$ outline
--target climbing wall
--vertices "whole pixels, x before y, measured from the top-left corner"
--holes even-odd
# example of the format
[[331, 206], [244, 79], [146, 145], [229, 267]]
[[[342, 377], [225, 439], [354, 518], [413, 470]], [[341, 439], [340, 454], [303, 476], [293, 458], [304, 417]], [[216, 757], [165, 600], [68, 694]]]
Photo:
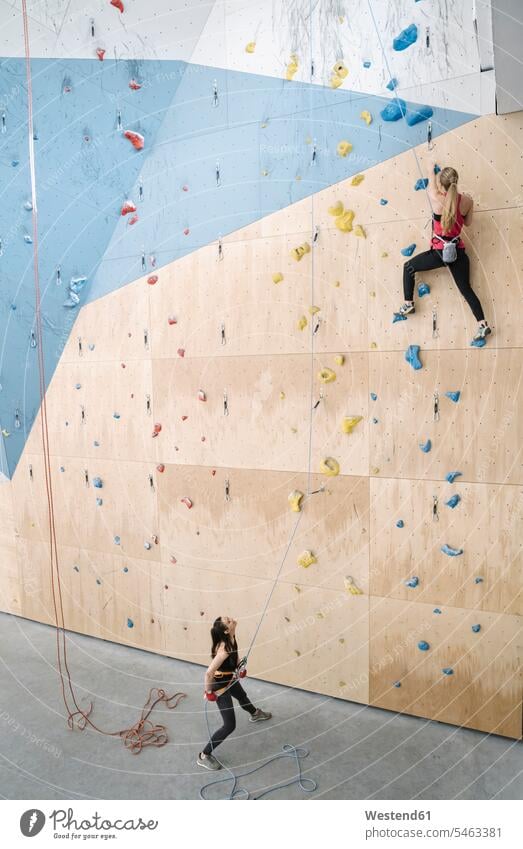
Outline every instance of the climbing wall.
[[[220, 613], [238, 616], [242, 647], [257, 636], [249, 662], [250, 675], [294, 687], [516, 738], [521, 736], [521, 436], [521, 185], [522, 113], [496, 118], [488, 107], [490, 83], [479, 68], [470, 27], [459, 8], [458, 42], [443, 48], [447, 4], [439, 1], [427, 45], [420, 3], [417, 41], [382, 57], [366, 12], [347, 34], [337, 4], [319, 4], [300, 37], [301, 3], [283, 4], [277, 13], [253, 4], [198, 7], [175, 55], [159, 36], [153, 72], [166, 74], [160, 95], [153, 84], [110, 103], [112, 125], [92, 160], [82, 140], [82, 166], [66, 187], [72, 198], [94, 182], [102, 215], [70, 223], [83, 261], [65, 260], [59, 280], [60, 233], [45, 223], [52, 247], [44, 259], [48, 291], [46, 416], [62, 605], [67, 629], [203, 664], [208, 662], [210, 624]], [[10, 372], [1, 404], [6, 474], [0, 484], [2, 514], [0, 602], [4, 611], [54, 624], [57, 574], [50, 565], [49, 509], [38, 398], [19, 383], [35, 379], [30, 290], [18, 282], [19, 259], [9, 258], [9, 331], [19, 339], [24, 373]], [[476, 325], [445, 269], [418, 276], [429, 288], [409, 320], [392, 324], [392, 315], [402, 302], [401, 276], [407, 245], [421, 251], [429, 240], [427, 194], [416, 186], [434, 160], [458, 168], [463, 189], [475, 196], [476, 214], [466, 235], [473, 283], [495, 332], [483, 350], [469, 347]], [[82, 29], [82, 62], [99, 63], [112, 92], [135, 79], [155, 80], [150, 66], [91, 58], [94, 46]], [[427, 144], [427, 119], [388, 121], [382, 113], [396, 103], [388, 72], [403, 75], [410, 115], [432, 104], [433, 139]], [[376, 3], [381, 31], [396, 35], [411, 21], [411, 6]], [[145, 135], [146, 159], [122, 137], [118, 111]], [[270, 59], [264, 10], [282, 41], [280, 59]], [[338, 61], [350, 47], [357, 58], [350, 91]], [[40, 12], [40, 57], [53, 56]], [[419, 346], [420, 370], [405, 361], [408, 346]], [[422, 78], [414, 75], [417, 49], [427, 53]], [[120, 35], [105, 33], [105, 48], [121, 51]], [[322, 54], [312, 81], [306, 50]], [[108, 154], [128, 145], [117, 169]], [[193, 65], [185, 65], [189, 38], [194, 38]], [[61, 41], [73, 24], [65, 15]], [[63, 296], [81, 296], [64, 309]], [[325, 35], [322, 53], [314, 26]]]

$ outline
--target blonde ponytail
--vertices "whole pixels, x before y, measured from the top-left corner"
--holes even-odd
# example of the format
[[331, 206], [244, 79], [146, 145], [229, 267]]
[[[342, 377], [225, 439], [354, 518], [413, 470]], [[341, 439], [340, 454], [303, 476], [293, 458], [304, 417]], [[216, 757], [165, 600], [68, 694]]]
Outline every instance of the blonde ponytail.
[[458, 192], [457, 188], [458, 178], [458, 173], [452, 167], [445, 167], [439, 174], [439, 179], [442, 186], [446, 191], [445, 200], [441, 216], [441, 222], [442, 232], [446, 233], [452, 230], [456, 220], [458, 201]]

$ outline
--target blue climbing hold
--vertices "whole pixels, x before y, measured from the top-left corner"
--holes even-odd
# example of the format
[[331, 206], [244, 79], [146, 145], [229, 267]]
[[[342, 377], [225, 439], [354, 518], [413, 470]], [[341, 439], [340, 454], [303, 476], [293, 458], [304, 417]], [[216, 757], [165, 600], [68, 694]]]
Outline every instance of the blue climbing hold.
[[470, 344], [470, 346], [477, 348], [481, 348], [485, 346], [486, 344], [486, 339], [484, 338], [480, 338], [476, 339], [473, 339]]
[[475, 624], [471, 626], [471, 630], [475, 633], [476, 633], [480, 632], [481, 628], [481, 625], [479, 624]]
[[461, 499], [461, 498], [458, 494], [454, 494], [445, 502], [446, 506], [451, 507], [449, 508], [453, 509], [457, 506]]
[[406, 119], [407, 125], [411, 127], [423, 121], [430, 119], [433, 115], [433, 109], [427, 105], [417, 107], [414, 111], [408, 111], [406, 115]]
[[93, 486], [96, 488], [101, 488], [103, 487], [103, 483], [100, 477], [95, 477], [93, 480]]
[[410, 364], [414, 370], [418, 370], [422, 368], [422, 364], [419, 357], [420, 346], [416, 345], [410, 345], [404, 355], [406, 362]]
[[119, 545], [120, 545], [121, 540], [120, 536], [116, 535], [115, 537], [114, 535], [114, 544]]
[[423, 651], [427, 651], [430, 647], [430, 645], [425, 641], [423, 640], [418, 642], [418, 646], [419, 650]]
[[413, 576], [413, 577], [406, 581], [405, 580], [405, 585], [410, 588], [415, 588], [417, 587], [419, 583], [419, 579], [417, 576]]
[[407, 108], [404, 100], [397, 98], [388, 104], [380, 113], [382, 119], [387, 122], [394, 122], [400, 120], [406, 114]]
[[479, 576], [478, 575], [475, 579], [475, 583], [478, 584], [483, 582], [484, 581], [483, 577]]
[[393, 49], [396, 51], [403, 51], [416, 42], [418, 35], [417, 26], [413, 23], [402, 31], [398, 36], [393, 39]]
[[397, 681], [396, 681], [392, 683], [395, 688], [400, 688], [401, 686], [401, 682]]
[[75, 385], [75, 389], [79, 390], [80, 388], [81, 390], [81, 385], [82, 384], [78, 383]]
[[441, 168], [438, 164], [434, 164], [434, 174], [436, 174], [440, 173], [442, 169]]
[[401, 529], [402, 528], [404, 527], [404, 522], [402, 519], [398, 519], [396, 523], [396, 527]]
[[134, 627], [134, 623], [132, 619], [128, 618], [127, 621], [127, 626], [128, 628], [132, 628]]
[[61, 466], [60, 467], [60, 472], [63, 473], [65, 472], [65, 467]]
[[452, 668], [448, 667], [442, 669], [443, 674], [449, 676], [454, 674], [454, 672]]
[[423, 190], [427, 188], [428, 184], [428, 178], [419, 178], [416, 182], [414, 186], [414, 190], [417, 191]]
[[446, 393], [445, 391], [445, 396], [455, 403], [459, 402], [460, 396], [460, 391], [447, 391]]
[[398, 322], [407, 320], [407, 316], [402, 314], [398, 312], [394, 312], [396, 313], [393, 313], [393, 318], [392, 322], [393, 324]]
[[413, 243], [408, 246], [402, 249], [401, 250], [401, 254], [406, 257], [410, 257], [414, 252], [416, 248], [416, 245], [417, 244]]
[[428, 439], [427, 440], [424, 444], [420, 443], [419, 446], [422, 452], [424, 453], [428, 453], [431, 451], [432, 445], [431, 441], [432, 440]]
[[446, 554], [448, 556], [454, 557], [459, 556], [463, 554], [463, 549], [457, 549], [450, 546], [445, 543], [441, 548], [442, 553]]
[[438, 608], [434, 608], [433, 613], [438, 615], [442, 613], [441, 609]]
[[396, 78], [391, 78], [387, 84], [386, 87], [389, 91], [394, 91], [398, 85], [397, 80]]
[[430, 286], [426, 283], [424, 282], [419, 284], [418, 289], [418, 295], [419, 297], [423, 297], [429, 294], [430, 294]]
[[384, 206], [388, 204], [388, 200], [384, 198], [380, 198], [380, 202], [379, 200], [380, 205]]
[[99, 497], [96, 500], [96, 502], [98, 506], [102, 506], [103, 504], [103, 499]]
[[129, 571], [127, 566], [123, 567], [123, 572], [126, 573]]
[[363, 63], [363, 67], [367, 69], [371, 67], [371, 61], [367, 60], [366, 59]]
[[457, 477], [462, 476], [462, 473], [459, 471], [454, 471], [447, 473], [446, 478], [447, 482], [452, 483], [454, 482]]
[[370, 396], [373, 401], [376, 401], [378, 396], [377, 395], [376, 393], [372, 392], [371, 391]]
[[121, 416], [120, 415], [118, 412], [114, 412], [113, 414], [113, 418], [116, 419], [120, 419]]
[[149, 541], [145, 541], [144, 544], [144, 548], [147, 550], [151, 550], [152, 546], [152, 545]]

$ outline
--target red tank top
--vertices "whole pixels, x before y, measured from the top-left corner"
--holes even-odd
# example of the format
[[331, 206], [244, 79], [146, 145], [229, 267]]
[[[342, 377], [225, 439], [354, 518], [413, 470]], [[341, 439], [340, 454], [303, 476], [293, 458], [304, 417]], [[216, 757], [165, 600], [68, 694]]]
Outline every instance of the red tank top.
[[[460, 210], [461, 194], [458, 194], [458, 198], [456, 219], [454, 224], [450, 231], [443, 233], [441, 223], [441, 214], [433, 214], [433, 234], [431, 242], [432, 247], [442, 250], [444, 246], [444, 241], [440, 238], [436, 237], [444, 235], [445, 240], [449, 240], [460, 235], [464, 223], [464, 219]], [[463, 240], [460, 238], [457, 243], [457, 247], [461, 248], [465, 247]]]

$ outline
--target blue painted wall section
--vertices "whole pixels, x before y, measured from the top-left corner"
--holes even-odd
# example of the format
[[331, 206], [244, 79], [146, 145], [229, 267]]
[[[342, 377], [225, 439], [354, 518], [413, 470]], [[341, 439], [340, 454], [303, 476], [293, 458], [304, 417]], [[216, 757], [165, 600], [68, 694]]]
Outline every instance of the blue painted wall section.
[[[160, 61], [32, 60], [39, 231], [39, 259], [46, 374], [49, 383], [81, 305], [117, 289], [143, 274], [142, 255], [156, 256], [157, 268], [256, 220], [423, 142], [427, 131], [425, 122], [410, 128], [404, 119], [393, 124], [383, 122], [378, 115], [390, 99], [173, 61]], [[31, 347], [34, 313], [33, 246], [24, 239], [32, 232], [28, 159], [25, 71], [22, 59], [4, 59], [0, 66], [0, 111], [5, 113], [5, 133], [0, 134], [0, 238], [3, 244], [0, 259], [0, 424], [10, 435], [3, 438], [10, 475], [14, 472], [39, 406], [36, 350]], [[434, 137], [473, 119], [475, 115], [434, 108], [432, 123]], [[64, 308], [69, 280], [77, 275], [88, 278], [77, 308]], [[132, 226], [119, 212], [126, 197], [137, 205], [139, 220]], [[143, 134], [145, 142], [142, 151], [135, 150], [121, 131], [127, 129]], [[354, 145], [347, 158], [336, 156], [336, 144], [345, 137]], [[365, 108], [375, 119], [368, 128], [359, 116]], [[137, 92], [128, 88], [131, 78], [143, 84]], [[313, 142], [318, 152], [312, 164]], [[219, 162], [220, 186], [215, 177]]]

